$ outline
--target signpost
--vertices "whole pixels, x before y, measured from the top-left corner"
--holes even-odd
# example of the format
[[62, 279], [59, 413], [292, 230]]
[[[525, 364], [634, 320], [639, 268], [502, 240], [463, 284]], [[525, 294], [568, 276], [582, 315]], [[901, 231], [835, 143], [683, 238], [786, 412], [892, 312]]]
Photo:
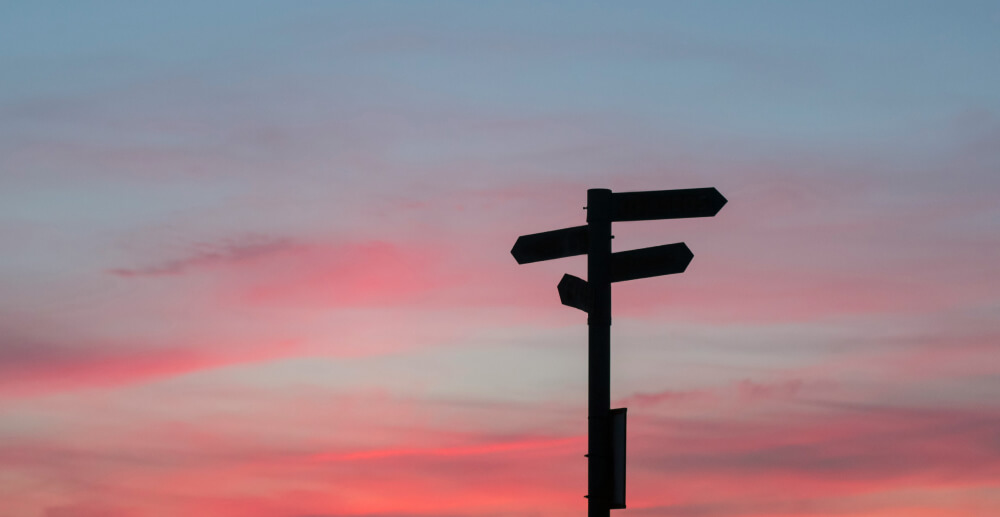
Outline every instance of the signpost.
[[522, 264], [584, 254], [588, 255], [588, 280], [565, 274], [558, 286], [561, 303], [588, 312], [588, 517], [608, 517], [611, 509], [625, 508], [625, 408], [610, 409], [610, 355], [611, 283], [683, 272], [694, 256], [683, 242], [615, 253], [611, 252], [611, 222], [686, 218], [714, 216], [727, 201], [715, 188], [694, 189], [612, 193], [609, 189], [588, 189], [587, 194], [587, 225], [521, 236], [517, 240], [511, 252], [517, 262]]

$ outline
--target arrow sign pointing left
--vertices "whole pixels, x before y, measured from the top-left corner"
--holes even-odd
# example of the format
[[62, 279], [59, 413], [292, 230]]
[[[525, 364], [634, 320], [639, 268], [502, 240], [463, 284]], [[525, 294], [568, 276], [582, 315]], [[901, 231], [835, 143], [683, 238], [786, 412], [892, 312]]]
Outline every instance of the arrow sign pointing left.
[[593, 305], [593, 292], [588, 283], [584, 280], [572, 275], [565, 274], [557, 286], [562, 304], [585, 311], [589, 313]]
[[671, 244], [620, 252], [611, 254], [611, 282], [617, 282], [684, 272], [693, 257], [692, 251], [683, 243]]
[[518, 264], [522, 264], [585, 254], [588, 250], [588, 225], [580, 226], [545, 232], [520, 236], [517, 240], [511, 252]]

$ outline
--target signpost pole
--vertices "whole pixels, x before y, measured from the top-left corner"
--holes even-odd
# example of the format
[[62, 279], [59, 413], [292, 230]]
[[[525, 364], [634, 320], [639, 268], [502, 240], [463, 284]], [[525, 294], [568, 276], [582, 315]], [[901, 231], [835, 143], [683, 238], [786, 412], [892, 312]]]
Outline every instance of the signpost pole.
[[588, 517], [610, 517], [611, 488], [610, 389], [610, 340], [611, 306], [611, 209], [612, 193], [610, 189], [589, 189], [587, 197], [587, 217], [589, 238], [588, 251], [588, 282], [593, 292], [593, 305], [589, 313], [588, 380]]

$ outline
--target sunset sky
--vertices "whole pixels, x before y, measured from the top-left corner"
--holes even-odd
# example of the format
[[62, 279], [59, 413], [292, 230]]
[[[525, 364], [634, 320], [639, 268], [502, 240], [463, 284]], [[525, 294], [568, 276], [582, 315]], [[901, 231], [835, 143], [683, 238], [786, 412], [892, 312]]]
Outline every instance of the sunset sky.
[[994, 1], [524, 2], [247, 2], [5, 1], [0, 14], [0, 517], [570, 517], [586, 511], [586, 314], [561, 305], [555, 286], [565, 272], [586, 278], [584, 256], [519, 266], [509, 254], [516, 236], [584, 224], [587, 188], [625, 191], [715, 187], [730, 201], [715, 218], [614, 224], [614, 251], [685, 241], [695, 256], [685, 273], [614, 285], [611, 404], [628, 409], [628, 509], [612, 512], [619, 517], [982, 517], [1000, 515], [1000, 4]]

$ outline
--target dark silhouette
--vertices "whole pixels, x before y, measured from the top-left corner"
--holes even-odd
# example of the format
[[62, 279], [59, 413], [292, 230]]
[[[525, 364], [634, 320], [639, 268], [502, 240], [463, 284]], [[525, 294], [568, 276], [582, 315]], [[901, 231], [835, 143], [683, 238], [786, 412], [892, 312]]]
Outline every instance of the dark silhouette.
[[611, 252], [611, 222], [715, 216], [727, 201], [715, 188], [696, 189], [613, 193], [608, 189], [589, 189], [587, 193], [587, 225], [522, 236], [518, 238], [511, 252], [517, 262], [522, 264], [584, 254], [588, 254], [588, 281], [566, 274], [557, 286], [562, 304], [588, 312], [589, 341], [588, 354], [588, 494], [588, 517], [608, 517], [611, 509], [625, 509], [625, 452], [626, 408], [610, 409], [610, 355], [611, 283], [683, 272], [694, 256], [683, 242], [615, 253]]

